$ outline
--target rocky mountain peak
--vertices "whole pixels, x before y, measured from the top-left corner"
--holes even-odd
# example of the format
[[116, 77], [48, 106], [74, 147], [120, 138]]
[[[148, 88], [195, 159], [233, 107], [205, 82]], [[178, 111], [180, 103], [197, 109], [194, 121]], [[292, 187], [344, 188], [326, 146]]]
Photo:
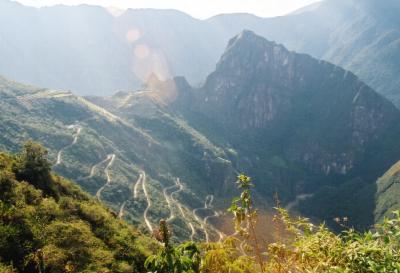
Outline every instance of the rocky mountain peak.
[[[389, 128], [397, 128], [395, 121], [400, 115], [399, 111], [390, 103], [361, 81], [352, 73], [330, 63], [313, 58], [309, 55], [292, 52], [282, 46], [261, 37], [250, 31], [244, 31], [231, 40], [216, 69], [207, 79], [205, 85], [194, 92], [196, 98], [185, 101], [200, 115], [204, 116], [208, 124], [212, 124], [213, 128], [222, 128], [226, 138], [240, 146], [245, 139], [250, 137], [258, 141], [258, 146], [268, 150], [283, 149], [278, 152], [284, 154], [288, 161], [300, 163], [313, 171], [317, 170], [327, 175], [331, 173], [345, 175], [351, 171], [357, 163], [357, 157], [365, 152], [370, 143], [380, 139], [380, 143], [386, 143], [385, 134]], [[385, 166], [378, 173], [394, 162], [392, 157]], [[256, 154], [258, 149], [253, 149]]]
[[226, 49], [217, 66], [217, 70], [228, 70], [239, 76], [243, 69], [253, 74], [253, 69], [259, 69], [264, 68], [270, 63], [276, 62], [287, 63], [288, 57], [290, 53], [286, 48], [273, 42], [269, 41], [249, 30], [245, 30], [230, 40]]

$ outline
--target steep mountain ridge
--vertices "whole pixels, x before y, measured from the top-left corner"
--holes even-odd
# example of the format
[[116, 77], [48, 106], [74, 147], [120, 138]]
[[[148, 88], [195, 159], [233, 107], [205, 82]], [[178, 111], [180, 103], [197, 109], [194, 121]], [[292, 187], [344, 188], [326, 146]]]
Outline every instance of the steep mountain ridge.
[[[183, 112], [191, 125], [217, 143], [221, 138], [244, 159], [238, 167], [254, 175], [258, 190], [266, 197], [271, 199], [277, 191], [285, 203], [299, 194], [309, 193], [313, 194], [328, 187], [336, 188], [349, 181], [360, 181], [360, 190], [370, 185], [400, 157], [400, 147], [395, 140], [400, 131], [398, 123], [400, 112], [394, 105], [376, 93], [350, 72], [324, 61], [317, 60], [307, 55], [290, 52], [281, 45], [268, 41], [250, 31], [244, 31], [230, 41], [214, 72], [210, 74], [203, 87], [179, 91], [181, 95], [174, 103], [176, 108]], [[313, 215], [313, 209], [323, 209], [323, 199], [313, 198], [306, 214]], [[354, 217], [354, 225], [361, 227], [373, 222], [372, 211], [367, 219], [360, 225], [361, 220]], [[330, 220], [334, 218], [326, 218], [324, 212], [320, 212], [317, 218]]]
[[[304, 9], [288, 15], [274, 18], [261, 18], [247, 14], [226, 14], [213, 17], [207, 20], [198, 20], [178, 11], [168, 10], [129, 10], [121, 14], [114, 14], [112, 10], [89, 6], [70, 7], [60, 6], [39, 9], [29, 8], [7, 0], [2, 0], [0, 11], [1, 24], [0, 33], [0, 56], [3, 61], [0, 65], [0, 73], [16, 80], [52, 88], [75, 90], [78, 94], [93, 95], [112, 94], [117, 91], [131, 91], [139, 87], [153, 72], [163, 79], [184, 75], [192, 85], [198, 86], [213, 69], [228, 40], [244, 29], [250, 29], [268, 39], [282, 43], [291, 50], [309, 54], [319, 59], [324, 59], [351, 71], [378, 92], [398, 104], [399, 81], [397, 76], [399, 72], [398, 56], [400, 39], [398, 13], [400, 9], [397, 1], [359, 0], [341, 1], [324, 0], [311, 9]], [[14, 62], [23, 56], [25, 62]], [[10, 13], [18, 16], [10, 17]]]
[[[378, 92], [398, 104], [397, 100], [399, 85], [396, 75], [399, 71], [398, 61], [398, 52], [400, 36], [398, 30], [400, 26], [397, 16], [400, 9], [397, 1], [387, 1], [383, 2], [375, 0], [360, 1], [356, 0], [344, 1], [331, 1], [327, 0], [321, 2], [311, 10], [304, 10], [284, 17], [262, 19], [256, 24], [251, 21], [243, 22], [240, 26], [233, 24], [227, 24], [225, 20], [214, 19], [215, 23], [220, 25], [226, 30], [239, 32], [243, 28], [253, 30], [267, 39], [277, 41], [284, 44], [287, 48], [312, 55], [317, 58], [329, 61], [355, 73], [359, 77]], [[230, 21], [234, 22], [235, 15], [231, 15]]]

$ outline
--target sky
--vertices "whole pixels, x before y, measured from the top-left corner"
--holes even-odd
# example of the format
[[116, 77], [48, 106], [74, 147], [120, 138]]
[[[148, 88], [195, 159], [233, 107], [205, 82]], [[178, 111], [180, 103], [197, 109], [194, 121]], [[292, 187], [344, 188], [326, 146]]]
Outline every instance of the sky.
[[17, 0], [18, 2], [35, 7], [48, 6], [56, 4], [74, 5], [86, 3], [86, 4], [99, 5], [106, 7], [115, 7], [123, 9], [130, 8], [148, 8], [171, 9], [176, 9], [187, 13], [196, 18], [205, 19], [217, 14], [225, 13], [242, 12], [254, 14], [263, 17], [270, 17], [284, 15], [302, 7], [318, 1], [319, 0]]

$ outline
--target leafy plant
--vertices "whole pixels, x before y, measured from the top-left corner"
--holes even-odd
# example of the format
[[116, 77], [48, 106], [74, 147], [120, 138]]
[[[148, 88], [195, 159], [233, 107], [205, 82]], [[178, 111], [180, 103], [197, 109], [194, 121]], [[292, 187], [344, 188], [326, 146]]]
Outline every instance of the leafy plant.
[[264, 272], [264, 267], [265, 267], [263, 259], [259, 240], [255, 229], [257, 222], [257, 210], [253, 208], [253, 203], [250, 190], [253, 185], [250, 177], [244, 174], [240, 174], [237, 181], [238, 187], [242, 192], [239, 198], [233, 199], [231, 207], [227, 210], [233, 213], [235, 225], [235, 229], [238, 234], [247, 239], [249, 238], [252, 239], [254, 247], [253, 247], [256, 258], [260, 268], [261, 272]]
[[155, 273], [200, 273], [200, 253], [195, 243], [189, 242], [182, 244], [175, 248], [171, 245], [170, 240], [171, 233], [168, 229], [167, 224], [165, 220], [161, 220], [159, 229], [155, 231], [155, 236], [163, 245], [163, 246], [157, 255], [152, 255], [146, 259], [145, 266], [150, 272]]
[[202, 260], [201, 271], [203, 273], [255, 273], [259, 271], [255, 267], [256, 263], [254, 258], [247, 255], [241, 255], [240, 250], [240, 242], [237, 238], [233, 237], [229, 237], [222, 242], [204, 244], [206, 245], [203, 247], [204, 255]]

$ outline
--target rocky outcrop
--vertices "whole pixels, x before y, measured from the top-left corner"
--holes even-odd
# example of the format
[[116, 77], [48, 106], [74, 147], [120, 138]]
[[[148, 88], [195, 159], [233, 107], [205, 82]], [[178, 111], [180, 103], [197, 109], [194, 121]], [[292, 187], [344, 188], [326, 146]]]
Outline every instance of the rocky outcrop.
[[[327, 62], [318, 60], [308, 55], [291, 52], [283, 46], [267, 40], [250, 31], [245, 31], [231, 39], [214, 72], [210, 74], [202, 87], [194, 88], [176, 82], [178, 96], [172, 105], [175, 110], [180, 112], [194, 127], [213, 141], [235, 152], [237, 160], [232, 161], [237, 169], [251, 173], [257, 186], [257, 193], [265, 200], [271, 200], [277, 191], [283, 203], [289, 203], [301, 194], [314, 194], [298, 204], [308, 203], [302, 212], [320, 219], [329, 219], [339, 213], [348, 211], [352, 207], [349, 195], [354, 194], [358, 198], [352, 215], [355, 227], [362, 228], [373, 222], [373, 182], [395, 162], [400, 158], [400, 145], [395, 141], [400, 133], [400, 113], [394, 105], [382, 97], [350, 72]], [[340, 200], [341, 204], [340, 209], [335, 209], [334, 200]], [[369, 204], [363, 212], [361, 204]], [[346, 196], [346, 201], [340, 196]]]
[[[389, 131], [398, 126], [393, 123], [400, 116], [398, 111], [393, 105], [377, 94], [353, 74], [327, 62], [317, 60], [307, 55], [290, 52], [283, 46], [266, 40], [250, 31], [244, 31], [230, 41], [214, 72], [208, 77], [204, 86], [192, 92], [196, 103], [191, 103], [197, 112], [224, 129], [228, 139], [233, 132], [242, 137], [252, 135], [259, 140], [258, 144], [273, 150], [280, 144], [279, 152], [289, 161], [300, 164], [313, 172], [319, 172], [326, 175], [333, 174], [345, 175], [352, 171], [372, 143], [385, 137]], [[236, 138], [234, 142], [241, 148], [254, 144]]]

